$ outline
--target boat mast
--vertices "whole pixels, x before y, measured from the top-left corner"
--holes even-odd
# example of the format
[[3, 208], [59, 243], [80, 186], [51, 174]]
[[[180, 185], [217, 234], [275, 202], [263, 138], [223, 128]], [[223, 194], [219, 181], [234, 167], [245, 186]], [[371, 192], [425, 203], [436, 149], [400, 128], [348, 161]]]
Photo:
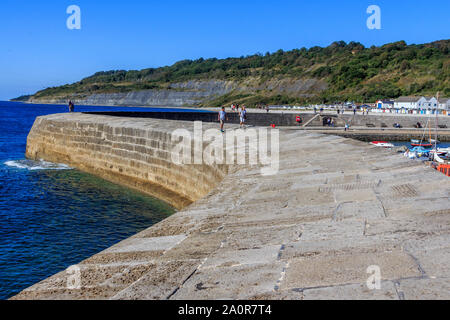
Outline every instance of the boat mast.
[[436, 112], [435, 129], [435, 149], [437, 153], [437, 149], [438, 133], [438, 117], [439, 99], [440, 94], [441, 93], [437, 92], [437, 100], [436, 109], [435, 114]]

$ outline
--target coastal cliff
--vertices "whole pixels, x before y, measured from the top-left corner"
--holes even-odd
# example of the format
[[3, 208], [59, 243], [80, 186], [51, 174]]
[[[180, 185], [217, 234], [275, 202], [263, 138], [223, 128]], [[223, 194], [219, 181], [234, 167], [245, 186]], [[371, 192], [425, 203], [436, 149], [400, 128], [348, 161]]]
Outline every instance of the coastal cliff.
[[[183, 83], [174, 83], [163, 89], [154, 89], [126, 92], [98, 93], [77, 95], [70, 98], [77, 104], [82, 105], [100, 105], [123, 106], [168, 106], [175, 107], [197, 105], [226, 94], [230, 92], [236, 88], [236, 84], [233, 82], [210, 80], [212, 81], [191, 81]], [[28, 102], [37, 103], [66, 104], [68, 97], [53, 97], [45, 96], [43, 97], [30, 97]]]
[[318, 47], [295, 49], [286, 52], [282, 50], [273, 53], [257, 54], [240, 58], [184, 60], [166, 67], [137, 70], [115, 70], [98, 72], [75, 83], [44, 89], [30, 96], [21, 97], [16, 100], [24, 101], [58, 103], [70, 100], [75, 101], [79, 104], [170, 106], [190, 105], [211, 107], [226, 106], [236, 103], [254, 106], [261, 104], [287, 104], [334, 103], [338, 101], [372, 102], [382, 98], [397, 98], [401, 96], [421, 96], [434, 95], [439, 90], [442, 97], [450, 95], [450, 65], [449, 61], [450, 43], [448, 39], [425, 44], [409, 45], [403, 41], [367, 48], [360, 43], [337, 41], [326, 47]]
[[304, 97], [311, 96], [311, 90], [323, 90], [327, 88], [327, 84], [315, 79], [272, 79], [261, 83], [259, 79], [248, 79], [244, 81], [204, 80], [194, 80], [183, 82], [169, 83], [165, 89], [153, 89], [127, 92], [95, 93], [89, 94], [89, 91], [77, 95], [60, 97], [56, 96], [29, 96], [26, 101], [32, 103], [66, 104], [69, 98], [79, 105], [99, 105], [122, 106], [168, 106], [172, 107], [191, 106], [197, 106], [213, 104], [220, 100], [234, 99], [238, 100], [260, 92], [267, 91]]

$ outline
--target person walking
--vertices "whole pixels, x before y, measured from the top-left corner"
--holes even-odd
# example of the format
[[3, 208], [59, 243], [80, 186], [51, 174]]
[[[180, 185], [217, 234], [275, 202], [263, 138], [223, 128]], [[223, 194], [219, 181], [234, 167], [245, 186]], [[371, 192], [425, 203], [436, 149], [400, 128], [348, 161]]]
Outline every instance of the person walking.
[[227, 115], [225, 111], [225, 107], [222, 107], [222, 110], [219, 112], [218, 119], [220, 123], [220, 129], [223, 134], [224, 132], [224, 125], [226, 120], [228, 120], [227, 117]]

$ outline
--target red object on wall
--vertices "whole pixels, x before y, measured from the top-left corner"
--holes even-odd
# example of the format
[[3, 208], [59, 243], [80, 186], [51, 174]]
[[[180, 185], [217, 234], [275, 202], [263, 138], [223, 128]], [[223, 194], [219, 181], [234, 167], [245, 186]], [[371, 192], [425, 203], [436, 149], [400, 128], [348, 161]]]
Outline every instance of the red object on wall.
[[438, 171], [439, 171], [449, 177], [450, 177], [450, 164], [443, 164], [438, 166]]

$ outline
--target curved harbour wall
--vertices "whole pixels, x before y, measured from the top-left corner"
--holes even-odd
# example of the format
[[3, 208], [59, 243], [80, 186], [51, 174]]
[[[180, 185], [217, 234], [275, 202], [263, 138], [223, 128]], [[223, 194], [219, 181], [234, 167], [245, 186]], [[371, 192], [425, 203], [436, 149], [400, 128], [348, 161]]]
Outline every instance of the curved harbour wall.
[[[360, 141], [300, 130], [282, 129], [280, 136], [280, 168], [275, 176], [262, 176], [259, 167], [243, 166], [239, 169], [208, 166], [174, 166], [167, 159], [171, 130], [176, 127], [191, 128], [192, 122], [113, 117], [95, 115], [65, 114], [38, 118], [28, 138], [28, 156], [67, 163], [84, 170], [145, 191], [142, 185], [156, 183], [180, 197], [179, 207], [208, 194], [195, 203], [146, 230], [111, 247], [25, 290], [12, 299], [321, 299], [448, 299], [450, 224], [450, 179], [422, 163]], [[379, 266], [382, 273], [382, 290], [367, 290], [368, 266]], [[73, 286], [74, 277], [78, 277], [78, 286]]]
[[43, 159], [49, 161], [66, 164], [110, 181], [133, 188], [163, 200], [180, 209], [205, 196], [224, 178], [228, 170], [228, 166], [212, 165], [204, 165], [181, 166], [173, 163], [171, 153], [173, 149], [172, 132], [181, 127], [189, 130], [193, 129], [192, 122], [174, 122], [132, 118], [128, 119], [104, 116], [79, 114], [57, 114], [37, 118], [28, 137], [26, 155], [29, 159]]

